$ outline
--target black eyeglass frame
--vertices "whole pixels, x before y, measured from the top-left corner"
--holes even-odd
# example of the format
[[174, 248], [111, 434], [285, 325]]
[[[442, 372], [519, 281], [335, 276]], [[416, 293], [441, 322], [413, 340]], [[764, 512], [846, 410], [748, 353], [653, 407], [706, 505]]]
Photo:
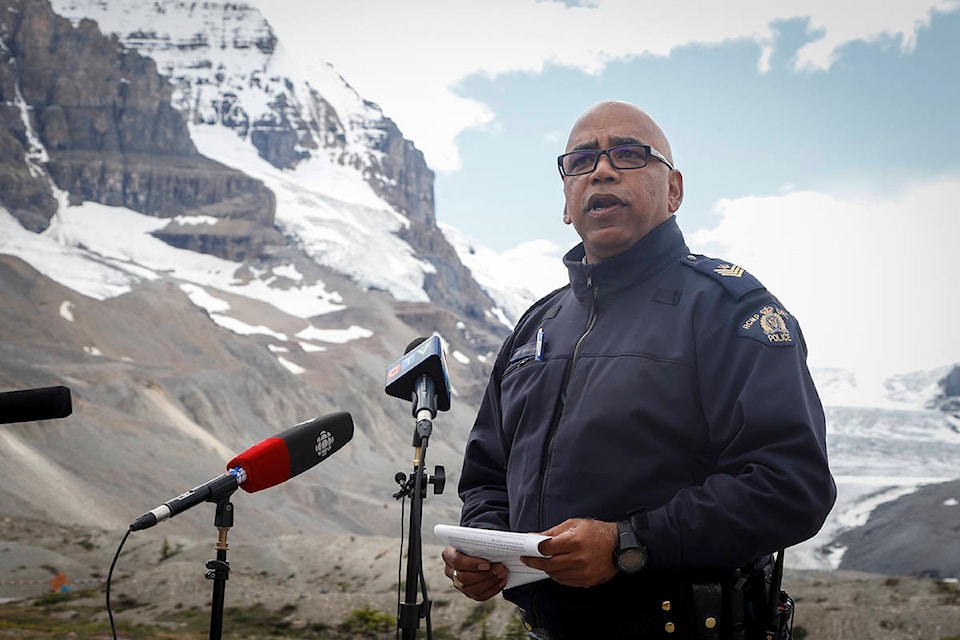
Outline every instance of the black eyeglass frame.
[[[650, 156], [664, 163], [671, 171], [676, 169], [671, 162], [662, 153], [652, 146], [643, 144], [627, 144], [599, 150], [589, 149], [581, 149], [560, 155], [557, 159], [558, 169], [562, 177], [577, 176], [591, 173], [596, 170], [599, 163], [599, 159], [602, 155], [606, 155], [611, 166], [619, 170], [624, 170], [639, 169], [647, 166]], [[646, 159], [642, 165], [634, 167], [624, 167], [618, 166], [611, 152], [626, 148], [644, 148]], [[567, 173], [563, 167], [563, 161], [566, 157], [577, 154], [584, 154], [591, 153], [594, 155], [594, 161], [592, 167], [588, 170], [575, 173]]]

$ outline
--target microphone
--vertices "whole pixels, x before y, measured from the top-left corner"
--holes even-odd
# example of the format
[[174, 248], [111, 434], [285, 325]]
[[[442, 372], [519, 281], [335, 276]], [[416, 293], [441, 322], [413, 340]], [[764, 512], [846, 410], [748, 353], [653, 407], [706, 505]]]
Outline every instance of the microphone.
[[277, 485], [311, 468], [332, 455], [352, 439], [354, 429], [351, 415], [346, 412], [337, 412], [296, 425], [251, 447], [234, 458], [227, 464], [227, 468], [240, 467], [246, 471], [247, 479], [239, 485], [247, 492], [251, 493]]
[[445, 360], [439, 337], [435, 335], [428, 338], [420, 337], [411, 342], [406, 348], [405, 355], [388, 367], [385, 382], [385, 390], [388, 395], [398, 398], [412, 400], [414, 417], [422, 410], [430, 410], [431, 418], [436, 416], [437, 410], [444, 411], [449, 410], [451, 393]]
[[204, 502], [218, 502], [231, 494], [239, 487], [251, 493], [280, 484], [320, 463], [344, 446], [353, 437], [353, 421], [349, 413], [337, 412], [326, 416], [305, 421], [254, 445], [227, 463], [227, 472], [200, 485], [139, 516], [130, 526], [131, 531], [146, 529]]
[[0, 393], [0, 424], [35, 421], [68, 417], [72, 412], [70, 390], [64, 386], [50, 387]]

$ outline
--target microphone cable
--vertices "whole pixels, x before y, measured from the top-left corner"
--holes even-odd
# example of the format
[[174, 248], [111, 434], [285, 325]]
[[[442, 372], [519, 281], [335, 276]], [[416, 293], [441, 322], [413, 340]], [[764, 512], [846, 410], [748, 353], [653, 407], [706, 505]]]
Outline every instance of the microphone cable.
[[[405, 515], [406, 495], [399, 497], [401, 504], [400, 541], [398, 559], [397, 582], [397, 618], [399, 623], [400, 618], [400, 614], [403, 597], [401, 593], [403, 581], [403, 554], [405, 535], [405, 531], [404, 524], [406, 520]], [[424, 606], [426, 606], [425, 619], [427, 640], [433, 640], [431, 614], [430, 607], [425, 605], [428, 601], [428, 595], [421, 553], [421, 561], [418, 570], [420, 581], [421, 590]], [[395, 635], [398, 640], [401, 635], [401, 628], [398, 623]]]
[[401, 632], [400, 622], [401, 606], [403, 599], [402, 593], [403, 583], [403, 553], [405, 534], [404, 522], [405, 520], [405, 499], [401, 498], [400, 540], [398, 559], [397, 580], [397, 620], [398, 622], [395, 633], [395, 638], [399, 640]]
[[128, 528], [119, 545], [109, 568], [106, 584], [106, 606], [111, 629], [112, 637], [114, 640], [118, 640], [118, 636], [110, 601], [112, 577], [113, 573], [122, 549], [133, 530], [132, 528]]

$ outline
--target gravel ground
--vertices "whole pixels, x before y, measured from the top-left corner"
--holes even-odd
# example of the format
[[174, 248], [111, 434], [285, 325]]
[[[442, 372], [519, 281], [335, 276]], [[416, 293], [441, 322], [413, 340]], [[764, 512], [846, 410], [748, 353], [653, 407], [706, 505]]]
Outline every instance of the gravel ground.
[[[231, 571], [225, 594], [226, 606], [249, 606], [259, 603], [273, 610], [287, 609], [294, 620], [335, 625], [348, 613], [362, 607], [373, 607], [393, 616], [399, 598], [397, 588], [407, 568], [400, 563], [400, 541], [391, 538], [341, 535], [309, 536], [281, 536], [260, 544], [239, 544], [227, 550]], [[849, 640], [928, 640], [960, 639], [960, 590], [955, 582], [841, 571], [798, 571], [786, 570], [784, 584], [797, 603], [795, 627], [804, 629], [810, 639]], [[49, 581], [60, 572], [76, 586], [102, 586], [121, 536], [91, 529], [0, 517], [0, 599], [29, 599], [50, 591]], [[209, 608], [213, 584], [203, 578], [206, 561], [215, 557], [214, 540], [200, 543], [170, 539], [154, 530], [131, 535], [116, 565], [111, 597], [127, 605], [116, 615], [130, 622], [160, 622], [172, 611], [190, 607]], [[434, 628], [460, 629], [462, 622], [477, 611], [478, 604], [458, 595], [443, 575], [438, 546], [424, 545], [425, 578], [433, 605], [432, 622]], [[498, 597], [487, 617], [488, 634], [500, 635], [514, 614], [511, 606]], [[477, 628], [460, 632], [462, 638], [476, 638]], [[101, 594], [87, 604], [103, 607]]]

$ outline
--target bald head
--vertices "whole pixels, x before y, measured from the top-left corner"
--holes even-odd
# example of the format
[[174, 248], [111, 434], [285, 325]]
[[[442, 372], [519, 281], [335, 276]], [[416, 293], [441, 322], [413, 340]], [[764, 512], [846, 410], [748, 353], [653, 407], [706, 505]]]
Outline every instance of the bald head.
[[628, 125], [643, 133], [642, 142], [652, 146], [663, 153], [673, 165], [672, 149], [664, 133], [657, 123], [644, 111], [631, 103], [620, 101], [605, 101], [596, 104], [586, 110], [573, 125], [568, 140], [566, 150], [570, 151], [575, 147], [582, 147], [586, 142], [582, 138], [585, 131], [596, 131], [599, 123], [609, 123], [601, 126], [605, 129], [610, 127], [614, 122], [618, 126]]

